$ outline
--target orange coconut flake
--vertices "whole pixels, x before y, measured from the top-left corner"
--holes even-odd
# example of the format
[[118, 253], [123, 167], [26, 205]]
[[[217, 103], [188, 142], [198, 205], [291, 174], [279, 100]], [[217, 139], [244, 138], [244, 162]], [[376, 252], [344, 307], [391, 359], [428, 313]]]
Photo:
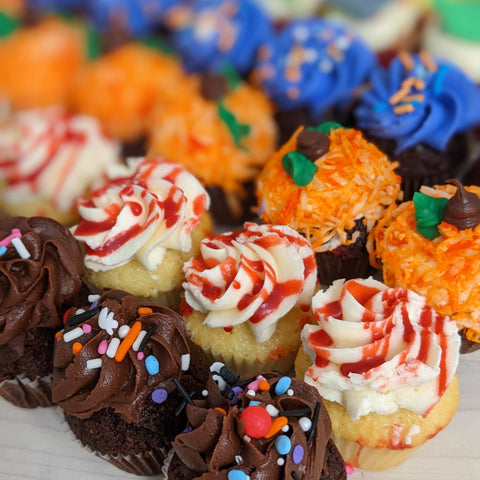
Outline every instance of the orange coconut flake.
[[396, 201], [400, 191], [400, 177], [393, 172], [397, 164], [390, 162], [386, 156], [372, 144], [366, 141], [359, 131], [351, 129], [339, 129], [331, 131], [329, 152], [317, 159], [315, 163], [318, 168], [312, 181], [306, 187], [297, 187], [282, 165], [282, 158], [285, 153], [295, 151], [301, 127], [279, 151], [272, 155], [258, 178], [257, 187], [257, 196], [260, 207], [260, 216], [264, 222], [288, 225], [305, 235], [310, 241], [315, 251], [319, 252], [329, 250], [333, 243], [347, 245], [356, 240], [355, 236], [348, 241], [346, 230], [354, 228], [356, 219], [362, 219], [370, 231], [388, 206]]
[[[413, 201], [409, 201], [389, 210], [370, 235], [367, 244], [371, 257], [371, 261], [383, 266], [384, 281], [389, 287], [401, 286], [412, 290], [425, 297], [428, 304], [441, 314], [450, 316], [459, 326], [473, 329], [477, 334], [480, 330], [480, 225], [472, 229], [460, 230], [453, 225], [442, 222], [439, 226], [440, 236], [432, 240], [427, 239], [416, 230], [415, 211]], [[448, 184], [428, 190], [436, 196], [452, 196], [456, 188]], [[465, 189], [480, 196], [480, 187], [471, 186]]]

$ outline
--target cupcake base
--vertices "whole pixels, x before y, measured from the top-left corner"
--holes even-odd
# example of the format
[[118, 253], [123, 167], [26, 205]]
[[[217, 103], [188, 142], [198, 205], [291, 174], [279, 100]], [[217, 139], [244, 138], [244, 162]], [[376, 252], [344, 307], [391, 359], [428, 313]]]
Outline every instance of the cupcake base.
[[25, 408], [48, 407], [52, 405], [52, 399], [51, 376], [41, 377], [37, 377], [32, 381], [25, 375], [18, 375], [11, 379], [5, 379], [0, 384], [0, 395], [14, 405]]

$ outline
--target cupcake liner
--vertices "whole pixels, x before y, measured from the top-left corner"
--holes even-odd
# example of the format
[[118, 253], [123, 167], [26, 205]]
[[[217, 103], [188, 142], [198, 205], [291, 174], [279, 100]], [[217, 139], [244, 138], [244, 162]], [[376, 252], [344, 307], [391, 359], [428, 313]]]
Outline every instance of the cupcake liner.
[[175, 452], [173, 448], [172, 447], [165, 458], [164, 462], [161, 469], [161, 472], [163, 476], [163, 480], [168, 480], [168, 470], [169, 470], [172, 459]]
[[350, 441], [341, 435], [337, 435], [332, 432], [331, 436], [345, 463], [353, 467], [368, 470], [384, 470], [399, 465], [412, 455], [419, 447], [406, 448], [402, 449], [390, 449], [386, 448], [376, 449], [362, 445], [358, 443]]
[[51, 376], [39, 377], [31, 380], [24, 374], [15, 376], [13, 379], [6, 379], [0, 383], [0, 395], [8, 401], [13, 404], [20, 407], [26, 408], [47, 407], [52, 406], [52, 398]]
[[97, 457], [107, 461], [123, 471], [138, 475], [151, 476], [160, 474], [168, 451], [164, 448], [158, 448], [149, 451], [136, 454], [131, 454], [127, 456], [102, 454], [98, 452], [94, 452]]

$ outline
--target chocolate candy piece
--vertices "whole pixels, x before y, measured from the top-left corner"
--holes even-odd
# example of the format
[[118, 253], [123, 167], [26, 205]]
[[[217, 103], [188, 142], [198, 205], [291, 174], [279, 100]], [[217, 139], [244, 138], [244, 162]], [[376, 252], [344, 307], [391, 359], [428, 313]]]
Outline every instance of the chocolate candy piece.
[[455, 185], [457, 188], [455, 195], [450, 198], [447, 203], [444, 212], [442, 220], [457, 227], [459, 230], [463, 230], [476, 227], [480, 222], [480, 198], [475, 194], [471, 192], [467, 192], [459, 180], [455, 179], [450, 179], [445, 182]]
[[313, 162], [328, 152], [330, 144], [330, 140], [327, 134], [314, 130], [304, 130], [297, 136], [297, 146], [296, 151], [303, 154], [306, 157]]

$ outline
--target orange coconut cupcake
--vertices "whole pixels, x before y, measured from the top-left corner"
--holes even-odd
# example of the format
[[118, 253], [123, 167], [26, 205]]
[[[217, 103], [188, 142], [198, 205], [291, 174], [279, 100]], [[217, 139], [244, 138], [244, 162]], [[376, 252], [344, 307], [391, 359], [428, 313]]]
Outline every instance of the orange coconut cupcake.
[[391, 286], [398, 286], [408, 288], [426, 297], [427, 303], [440, 313], [451, 317], [457, 324], [463, 335], [462, 353], [480, 347], [480, 186], [463, 187], [458, 180], [452, 180], [451, 184], [438, 186], [434, 188], [424, 187], [414, 194], [413, 200], [401, 204], [396, 208], [391, 208], [369, 236], [368, 245], [372, 263], [382, 267], [385, 284]]
[[206, 187], [212, 197], [213, 217], [220, 223], [238, 223], [248, 217], [253, 203], [252, 192], [252, 182], [270, 154], [274, 151], [277, 139], [277, 132], [273, 117], [272, 105], [262, 92], [240, 80], [231, 71], [223, 75], [208, 74], [189, 77], [190, 88], [155, 110], [151, 122], [149, 141], [149, 152], [153, 155], [163, 155], [173, 158], [186, 166]]
[[23, 109], [66, 104], [73, 84], [73, 79], [86, 58], [86, 42], [85, 29], [80, 23], [70, 22], [54, 17], [48, 17], [33, 26], [19, 28], [0, 40], [0, 63], [2, 67], [2, 74], [0, 78], [0, 95], [6, 98], [15, 109]]
[[316, 253], [319, 279], [321, 283], [327, 285], [337, 278], [352, 278], [365, 276], [369, 271], [368, 253], [365, 247], [367, 235], [373, 228], [389, 205], [395, 204], [400, 192], [400, 177], [394, 173], [395, 165], [377, 147], [365, 140], [359, 130], [345, 129], [335, 123], [327, 123], [311, 129], [300, 128], [279, 150], [271, 156], [257, 180], [256, 191], [261, 219], [266, 223], [286, 224], [306, 236]]
[[176, 58], [140, 43], [128, 43], [85, 65], [80, 72], [76, 80], [71, 99], [72, 106], [76, 111], [96, 117], [102, 124], [108, 134], [125, 142], [135, 142], [145, 134], [148, 119], [154, 104], [169, 95], [178, 93], [184, 80], [182, 67]]

